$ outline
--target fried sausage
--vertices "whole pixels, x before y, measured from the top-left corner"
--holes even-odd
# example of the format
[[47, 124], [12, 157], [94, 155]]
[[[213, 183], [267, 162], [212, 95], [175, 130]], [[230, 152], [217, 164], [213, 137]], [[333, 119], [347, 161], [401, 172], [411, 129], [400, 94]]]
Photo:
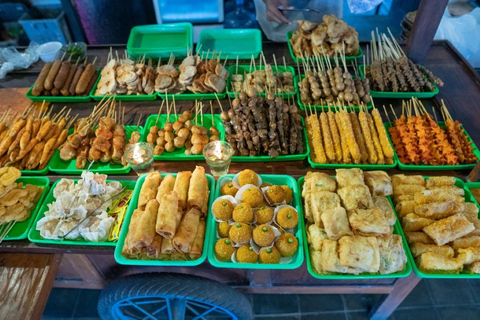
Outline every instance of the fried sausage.
[[94, 76], [91, 79], [88, 85], [86, 90], [83, 95], [85, 95], [83, 96], [89, 95], [99, 76], [99, 73], [95, 72]]
[[54, 87], [58, 90], [62, 89], [63, 86], [66, 81], [71, 67], [71, 63], [68, 61], [63, 61], [57, 75], [54, 81]]
[[35, 96], [40, 96], [40, 95], [44, 89], [44, 83], [47, 76], [53, 64], [52, 62], [47, 62], [42, 69], [33, 87], [32, 91], [32, 95]]
[[49, 71], [44, 83], [44, 89], [48, 90], [52, 90], [54, 87], [54, 81], [56, 77], [61, 66], [62, 62], [61, 60], [56, 60], [58, 61], [55, 61]]
[[90, 81], [93, 76], [94, 76], [95, 72], [95, 68], [93, 64], [89, 63], [82, 74], [76, 86], [75, 92], [79, 95], [84, 93], [85, 92]]
[[76, 87], [79, 80], [82, 74], [85, 69], [85, 67], [86, 66], [82, 65], [78, 67], [69, 88], [69, 92], [71, 96], [75, 96], [76, 94]]
[[64, 84], [60, 91], [63, 96], [69, 96], [69, 88], [72, 82], [77, 69], [77, 66], [75, 65], [71, 65], [67, 79]]
[[56, 88], [53, 88], [51, 91], [52, 96], [58, 96], [60, 94], [60, 90]]

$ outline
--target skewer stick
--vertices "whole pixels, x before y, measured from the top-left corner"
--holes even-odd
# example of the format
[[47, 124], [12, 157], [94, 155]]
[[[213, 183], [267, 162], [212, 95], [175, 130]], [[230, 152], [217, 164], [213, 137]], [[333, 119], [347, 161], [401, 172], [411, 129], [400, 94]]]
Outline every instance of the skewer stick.
[[211, 126], [213, 126], [214, 122], [213, 108], [213, 104], [211, 99], [210, 101], [210, 105], [211, 117]]
[[167, 114], [167, 122], [171, 122], [169, 120], [170, 112], [169, 114], [170, 108], [169, 110], [168, 98], [167, 91], [165, 88], [165, 98], [166, 102]]
[[385, 105], [383, 105], [383, 107], [384, 111], [390, 125], [392, 123], [390, 119], [387, 111]]
[[155, 124], [156, 127], [159, 119], [159, 117], [160, 115], [164, 105], [165, 101], [166, 100], [163, 100], [158, 112]]
[[172, 95], [173, 106], [175, 115], [175, 119], [178, 120], [177, 115], [176, 106], [175, 99], [175, 95]]
[[219, 99], [217, 94], [215, 93], [214, 92], [217, 101], [222, 112], [223, 112], [223, 108], [221, 103]]

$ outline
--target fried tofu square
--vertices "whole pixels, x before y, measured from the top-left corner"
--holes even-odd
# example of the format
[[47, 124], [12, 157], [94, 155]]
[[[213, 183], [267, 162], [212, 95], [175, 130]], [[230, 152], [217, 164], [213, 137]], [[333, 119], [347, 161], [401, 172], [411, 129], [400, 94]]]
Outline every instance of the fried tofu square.
[[393, 189], [390, 176], [384, 171], [363, 171], [365, 183], [370, 190], [372, 196], [387, 196], [392, 195]]
[[339, 243], [335, 240], [324, 240], [323, 245], [321, 259], [321, 268], [324, 273], [333, 273], [354, 274], [358, 274], [363, 272], [363, 270], [358, 268], [354, 268], [341, 264], [339, 258]]
[[365, 185], [363, 172], [362, 170], [357, 168], [352, 168], [354, 169], [336, 169], [336, 178], [338, 185], [338, 189], [343, 188], [348, 186], [361, 185]]
[[368, 236], [374, 236], [385, 237], [391, 234], [392, 230], [386, 218], [381, 209], [377, 208], [371, 209], [358, 209], [349, 211], [349, 221], [352, 229], [355, 235]]
[[309, 171], [306, 175], [304, 181], [302, 196], [305, 197], [306, 192], [314, 192], [325, 191], [336, 192], [336, 183], [335, 179], [331, 177], [327, 174], [319, 172], [313, 172]]
[[414, 243], [414, 244], [410, 246], [411, 252], [414, 257], [418, 257], [427, 252], [434, 252], [449, 258], [453, 258], [454, 256], [454, 251], [451, 246], [446, 245], [442, 246], [438, 246], [434, 244], [430, 244]]
[[404, 233], [406, 237], [407, 243], [410, 245], [414, 243], [433, 244], [434, 244], [434, 241], [426, 234], [422, 231], [419, 231], [415, 232], [406, 232]]
[[428, 236], [434, 240], [436, 244], [440, 246], [448, 243], [464, 236], [468, 234], [473, 231], [475, 227], [472, 223], [467, 220], [463, 214], [457, 214], [437, 221], [423, 228], [423, 230]]
[[414, 213], [425, 218], [436, 219], [440, 219], [445, 218], [458, 213], [462, 213], [464, 209], [464, 204], [459, 202], [453, 201], [449, 201], [445, 202], [434, 202], [422, 204], [418, 204], [415, 206]]
[[407, 260], [401, 236], [399, 235], [393, 234], [388, 237], [384, 238], [377, 238], [380, 254], [380, 266], [379, 270], [381, 274], [390, 274], [398, 272], [404, 270]]
[[339, 260], [341, 265], [361, 270], [367, 273], [375, 273], [379, 271], [380, 265], [380, 255], [378, 242], [376, 237], [349, 236], [345, 236], [338, 241], [339, 247]]
[[428, 252], [423, 254], [417, 259], [417, 263], [418, 267], [422, 272], [429, 273], [453, 273], [451, 274], [459, 273], [463, 267], [463, 263], [459, 259], [453, 258], [449, 258], [437, 253], [433, 252]]
[[374, 207], [377, 207], [381, 209], [384, 214], [384, 215], [387, 220], [389, 225], [392, 226], [395, 224], [397, 219], [394, 211], [391, 205], [389, 200], [384, 196], [373, 196], [372, 198]]
[[342, 202], [342, 203], [346, 210], [361, 209], [367, 209], [373, 207], [373, 201], [369, 190], [366, 185], [352, 185], [354, 186], [349, 186], [339, 189], [337, 192]]
[[338, 208], [331, 209], [324, 212], [321, 217], [324, 227], [329, 239], [336, 240], [340, 239], [342, 236], [349, 235], [353, 235], [348, 219], [346, 210], [342, 207], [336, 207]]
[[421, 217], [413, 213], [410, 213], [403, 217], [401, 223], [402, 221], [402, 225], [404, 232], [407, 232], [420, 231], [425, 227], [435, 222], [435, 220]]
[[458, 239], [454, 240], [451, 244], [454, 250], [455, 249], [474, 247], [480, 247], [480, 236], [476, 235], [470, 236], [472, 235], [468, 234], [468, 235]]

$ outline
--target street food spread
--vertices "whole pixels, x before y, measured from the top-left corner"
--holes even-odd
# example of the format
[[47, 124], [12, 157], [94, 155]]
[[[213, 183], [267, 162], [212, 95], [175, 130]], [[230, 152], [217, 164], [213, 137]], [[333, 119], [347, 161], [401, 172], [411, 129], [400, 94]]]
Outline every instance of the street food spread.
[[208, 181], [203, 167], [197, 166], [193, 172], [187, 171], [179, 172], [176, 176], [166, 175], [162, 178], [159, 172], [149, 173], [145, 178], [138, 197], [137, 207], [131, 216], [127, 234], [121, 255], [131, 259], [178, 260], [182, 261], [198, 259], [203, 253], [205, 237], [206, 219], [208, 212], [209, 192]]
[[346, 56], [353, 56], [359, 54], [359, 45], [358, 34], [354, 28], [349, 26], [342, 20], [332, 15], [323, 15], [323, 22], [319, 24], [305, 20], [297, 20], [298, 28], [293, 33], [290, 42], [294, 53], [297, 58], [311, 57], [316, 54], [325, 55], [328, 57], [333, 58], [337, 52], [342, 51], [344, 43]]
[[327, 112], [322, 111], [319, 116], [316, 111], [314, 113], [310, 109], [310, 114], [305, 121], [308, 140], [310, 148], [310, 158], [316, 163], [370, 164], [394, 164], [394, 152], [387, 135], [380, 113], [376, 108], [372, 110], [371, 114], [362, 110], [357, 113], [353, 111], [347, 112], [346, 107], [340, 107], [335, 113], [331, 109]]
[[479, 209], [475, 203], [466, 201], [464, 188], [456, 186], [457, 181], [454, 177], [442, 176], [424, 178], [419, 175], [412, 175], [408, 176], [400, 174], [392, 176], [393, 192], [396, 211], [401, 220], [404, 233], [409, 244], [411, 252], [416, 261], [418, 268], [424, 273], [480, 273], [480, 221], [478, 217]]
[[15, 114], [9, 117], [9, 110], [4, 114], [0, 121], [0, 167], [15, 167], [21, 170], [42, 170], [46, 167], [57, 148], [61, 146], [67, 138], [68, 134], [68, 130], [76, 118], [69, 117], [70, 111], [66, 112], [64, 107], [58, 114], [51, 116], [52, 109], [43, 109], [43, 105], [39, 112], [33, 107], [29, 107], [17, 118]]
[[45, 216], [38, 221], [35, 228], [40, 232], [41, 237], [46, 239], [59, 240], [65, 239], [70, 240], [81, 239], [92, 242], [103, 242], [107, 240], [110, 234], [110, 230], [115, 219], [107, 213], [112, 207], [113, 200], [122, 194], [123, 189], [121, 183], [117, 181], [107, 182], [107, 175], [83, 171], [81, 180], [76, 181], [64, 178], [58, 182], [53, 190], [54, 202], [47, 204], [48, 209], [44, 214]]
[[320, 172], [308, 172], [304, 181], [302, 195], [304, 202], [304, 212], [307, 225], [307, 237], [310, 257], [314, 271], [319, 274], [359, 274], [370, 273], [391, 274], [404, 270], [407, 260], [400, 235], [391, 233], [396, 222], [396, 217], [387, 196], [391, 195], [392, 190], [390, 178], [386, 172], [382, 171], [363, 172], [359, 168], [353, 169], [336, 169], [336, 178]]
[[283, 263], [289, 263], [298, 249], [298, 240], [294, 234], [298, 226], [299, 218], [297, 210], [291, 206], [293, 197], [293, 190], [287, 185], [273, 185], [269, 183], [263, 183], [256, 172], [246, 169], [236, 175], [232, 181], [224, 180], [225, 184], [221, 188], [221, 196], [215, 200], [211, 209], [213, 216], [217, 222], [217, 235], [214, 250], [216, 259], [223, 262], [272, 264]]

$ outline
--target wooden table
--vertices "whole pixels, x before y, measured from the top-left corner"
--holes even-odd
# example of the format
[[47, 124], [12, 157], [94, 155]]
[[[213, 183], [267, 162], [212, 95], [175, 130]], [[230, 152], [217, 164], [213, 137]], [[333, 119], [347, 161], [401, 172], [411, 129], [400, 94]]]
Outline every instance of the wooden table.
[[[409, 277], [401, 279], [349, 280], [316, 280], [308, 274], [305, 263], [297, 270], [262, 270], [218, 269], [205, 262], [198, 267], [182, 268], [121, 266], [116, 263], [113, 256], [113, 248], [99, 247], [38, 245], [22, 239], [22, 241], [6, 241], [0, 245], [0, 252], [63, 255], [63, 261], [60, 270], [63, 280], [55, 282], [55, 286], [90, 288], [102, 288], [107, 281], [129, 274], [141, 272], [174, 272], [198, 275], [228, 284], [243, 292], [256, 293], [344, 294], [387, 294], [386, 298], [378, 302], [371, 314], [373, 319], [382, 319], [389, 316], [417, 284], [421, 280], [412, 273]], [[423, 101], [428, 110], [439, 105], [440, 98], [444, 100], [453, 118], [461, 122], [477, 144], [480, 142], [480, 117], [476, 117], [480, 98], [480, 79], [476, 73], [449, 43], [443, 40], [434, 43], [424, 64], [444, 81], [445, 85], [436, 98]], [[35, 80], [43, 64], [38, 63], [29, 69], [9, 74], [6, 79], [0, 82], [0, 93], [3, 98], [0, 102], [0, 111], [10, 108], [21, 110], [30, 103], [23, 95]], [[298, 178], [305, 175], [311, 169], [306, 161], [251, 163], [232, 163], [230, 172], [235, 173], [245, 168], [249, 168], [264, 174], [285, 174]], [[151, 114], [157, 114], [161, 100], [140, 102], [124, 102], [127, 124], [135, 124], [142, 113], [144, 118]], [[295, 66], [285, 44], [265, 42], [263, 49], [268, 62], [273, 63], [272, 53], [276, 53], [277, 61], [284, 55], [288, 64]], [[193, 170], [196, 165], [207, 166], [204, 162], [157, 162], [153, 163], [156, 170], [163, 172], [176, 172], [184, 170]], [[59, 103], [54, 105], [55, 111], [66, 105], [72, 109], [72, 114], [79, 113], [81, 117], [89, 114], [94, 103]], [[89, 47], [88, 52], [89, 56], [97, 56], [97, 66], [105, 66], [108, 47]], [[374, 99], [377, 106], [393, 104], [397, 114], [401, 113], [401, 101], [393, 99]], [[429, 171], [427, 175], [450, 175], [464, 179], [469, 171]], [[180, 111], [191, 107], [194, 102], [177, 100], [176, 104]], [[128, 176], [111, 176], [112, 179], [122, 179], [135, 180], [137, 175], [132, 171]], [[222, 104], [224, 109], [228, 109], [228, 99], [223, 99]], [[60, 176], [52, 174], [48, 177], [53, 181], [58, 180]], [[387, 170], [389, 174], [400, 173], [398, 169]], [[214, 102], [215, 112], [220, 112], [218, 106]], [[334, 170], [321, 170], [332, 175]], [[113, 47], [123, 52], [124, 47]], [[412, 172], [411, 173], [427, 174], [427, 172]], [[248, 64], [247, 60], [239, 62]], [[435, 112], [440, 115], [438, 107]]]

